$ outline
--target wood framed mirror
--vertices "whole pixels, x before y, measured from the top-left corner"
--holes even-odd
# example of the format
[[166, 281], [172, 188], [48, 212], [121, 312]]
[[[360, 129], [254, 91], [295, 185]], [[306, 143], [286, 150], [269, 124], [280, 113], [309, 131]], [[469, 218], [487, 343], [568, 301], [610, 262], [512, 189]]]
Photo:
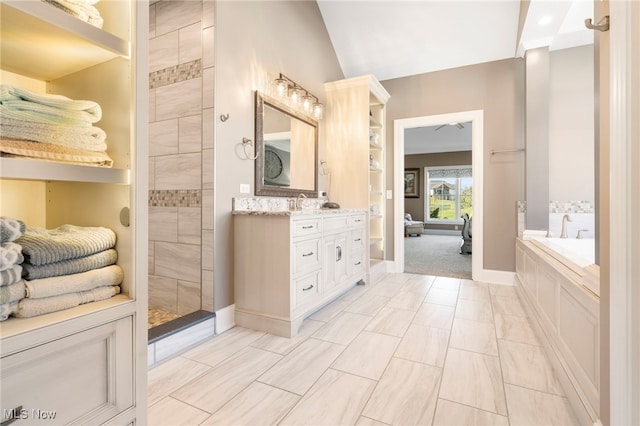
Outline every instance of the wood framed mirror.
[[279, 101], [256, 91], [255, 96], [255, 136], [257, 157], [255, 161], [255, 195], [267, 196], [296, 197], [301, 193], [311, 198], [317, 198], [317, 180], [318, 124], [312, 119], [301, 114]]

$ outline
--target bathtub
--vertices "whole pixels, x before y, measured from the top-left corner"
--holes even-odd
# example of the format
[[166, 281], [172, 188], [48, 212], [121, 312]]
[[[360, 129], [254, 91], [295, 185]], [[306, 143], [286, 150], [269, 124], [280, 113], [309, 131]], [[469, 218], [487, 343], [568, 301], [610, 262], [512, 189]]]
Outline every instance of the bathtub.
[[583, 269], [595, 263], [595, 239], [589, 238], [579, 239], [543, 238], [531, 240], [533, 243], [544, 250], [552, 256], [580, 275], [583, 275]]

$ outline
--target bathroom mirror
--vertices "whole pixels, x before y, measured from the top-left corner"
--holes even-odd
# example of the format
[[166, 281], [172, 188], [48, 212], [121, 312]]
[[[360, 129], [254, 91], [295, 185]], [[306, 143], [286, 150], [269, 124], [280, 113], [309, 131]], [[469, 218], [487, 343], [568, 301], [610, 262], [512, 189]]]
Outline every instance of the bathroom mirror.
[[302, 193], [309, 197], [317, 198], [317, 122], [298, 113], [288, 106], [259, 92], [256, 92], [255, 109], [255, 135], [257, 159], [255, 161], [255, 191], [256, 195], [295, 197]]

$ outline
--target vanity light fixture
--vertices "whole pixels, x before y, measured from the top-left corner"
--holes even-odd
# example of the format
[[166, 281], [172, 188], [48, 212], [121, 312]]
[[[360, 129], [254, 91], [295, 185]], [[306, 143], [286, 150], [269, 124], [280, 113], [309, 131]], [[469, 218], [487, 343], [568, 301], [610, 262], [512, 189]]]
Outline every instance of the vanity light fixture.
[[290, 104], [296, 108], [302, 107], [303, 112], [308, 115], [310, 115], [319, 120], [323, 118], [324, 110], [324, 106], [320, 103], [318, 98], [310, 92], [280, 72], [278, 79], [277, 77], [274, 81], [275, 91], [277, 95], [288, 98]]

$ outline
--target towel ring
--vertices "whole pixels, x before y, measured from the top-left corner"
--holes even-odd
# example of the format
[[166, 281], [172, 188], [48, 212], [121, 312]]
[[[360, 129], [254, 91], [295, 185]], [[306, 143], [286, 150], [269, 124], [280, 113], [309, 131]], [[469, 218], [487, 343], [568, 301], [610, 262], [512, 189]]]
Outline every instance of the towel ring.
[[246, 157], [246, 159], [251, 160], [255, 160], [257, 159], [259, 155], [255, 154], [254, 156], [250, 155], [247, 151], [247, 147], [249, 146], [253, 146], [253, 142], [250, 138], [243, 137], [242, 144], [244, 153]]

